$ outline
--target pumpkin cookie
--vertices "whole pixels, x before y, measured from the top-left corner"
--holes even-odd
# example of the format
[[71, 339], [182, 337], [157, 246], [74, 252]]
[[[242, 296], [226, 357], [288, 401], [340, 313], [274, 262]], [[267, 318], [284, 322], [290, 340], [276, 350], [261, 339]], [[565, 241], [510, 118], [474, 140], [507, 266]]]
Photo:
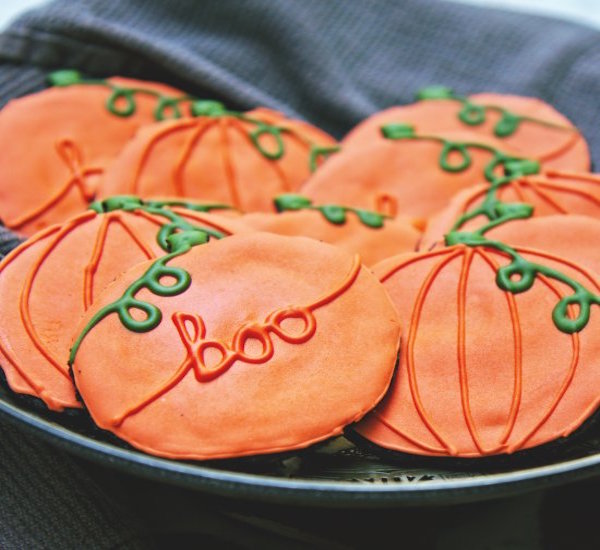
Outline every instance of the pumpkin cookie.
[[389, 108], [368, 118], [353, 129], [342, 142], [344, 149], [365, 147], [382, 138], [381, 128], [389, 124], [404, 123], [413, 125], [422, 133], [441, 133], [466, 130], [476, 133], [480, 138], [492, 137], [502, 141], [503, 146], [523, 157], [538, 159], [546, 168], [582, 171], [590, 171], [590, 160], [588, 147], [584, 138], [569, 120], [545, 102], [535, 98], [510, 95], [484, 93], [463, 97], [444, 87], [436, 86], [422, 90], [417, 96], [419, 101], [413, 104]]
[[529, 173], [538, 171], [539, 167], [536, 162], [518, 159], [514, 152], [500, 148], [497, 140], [485, 139], [471, 133], [439, 134], [419, 134], [410, 126], [398, 124], [386, 127], [387, 138], [360, 149], [343, 150], [330, 158], [301, 189], [302, 194], [312, 199], [316, 204], [341, 203], [353, 207], [366, 209], [393, 216], [400, 214], [417, 219], [424, 226], [428, 218], [443, 209], [458, 191], [486, 180], [490, 182], [496, 181], [508, 167], [515, 171]]
[[140, 126], [166, 117], [180, 114], [178, 104], [185, 97], [177, 90], [157, 83], [121, 78], [111, 78], [107, 80], [85, 80], [75, 71], [59, 71], [50, 75], [50, 82], [56, 85], [46, 90], [10, 101], [0, 112], [0, 146], [3, 161], [0, 167], [0, 217], [6, 226], [25, 235], [30, 235], [52, 223], [61, 222], [74, 214], [82, 212], [94, 198], [97, 185], [106, 167]]
[[[146, 452], [176, 459], [211, 459], [286, 451], [300, 448], [341, 433], [345, 426], [359, 419], [378, 402], [389, 385], [397, 358], [400, 330], [394, 309], [382, 286], [360, 260], [335, 247], [306, 238], [252, 232], [181, 251], [160, 267], [150, 261], [134, 267], [109, 286], [83, 319], [70, 357], [77, 387], [95, 423]], [[167, 275], [188, 283], [168, 296], [160, 278]]]
[[167, 253], [169, 234], [193, 226], [210, 231], [216, 236], [231, 234], [238, 227], [235, 221], [208, 214], [175, 207], [169, 208], [142, 202], [131, 197], [116, 197], [103, 203], [94, 203], [95, 210], [88, 210], [64, 223], [46, 228], [12, 251], [0, 264], [0, 308], [3, 313], [0, 319], [0, 364], [12, 389], [16, 392], [39, 397], [53, 410], [79, 406], [68, 371], [67, 362], [73, 331], [81, 316], [91, 305], [100, 291], [119, 274], [134, 264]]
[[582, 216], [541, 217], [530, 221], [533, 206], [523, 203], [504, 203], [491, 187], [486, 198], [487, 223], [471, 231], [457, 223], [457, 229], [446, 236], [446, 247], [387, 259], [373, 267], [400, 313], [400, 320], [411, 328], [402, 344], [400, 370], [383, 403], [357, 429], [361, 435], [386, 449], [427, 456], [469, 458], [513, 453], [564, 438], [581, 426], [597, 409], [600, 402], [600, 338], [598, 306], [600, 302], [600, 280], [595, 270], [599, 220]]
[[243, 113], [228, 111], [220, 102], [196, 102], [194, 109], [195, 118], [154, 124], [143, 128], [125, 148], [107, 172], [101, 190], [101, 197], [123, 191], [142, 196], [163, 195], [200, 198], [229, 203], [238, 209], [248, 211], [272, 211], [272, 197], [282, 193], [296, 190], [316, 166], [320, 157], [326, 154], [335, 144], [334, 140], [319, 130], [306, 124], [288, 120], [283, 115], [264, 109]]
[[[537, 217], [559, 214], [580, 214], [600, 219], [600, 176], [593, 174], [550, 171], [542, 174], [518, 178], [507, 182], [498, 188], [496, 194], [504, 203], [527, 203], [534, 207], [533, 216]], [[429, 220], [427, 227], [419, 246], [419, 250], [428, 250], [437, 243], [442, 243], [445, 234], [449, 232], [458, 219], [466, 213], [484, 205], [490, 184], [480, 184], [458, 193], [444, 210]], [[462, 230], [476, 228], [486, 220], [482, 213], [463, 223]]]
[[351, 253], [358, 253], [365, 265], [370, 266], [390, 256], [400, 253], [414, 250], [422, 234], [406, 219], [390, 219], [376, 213], [333, 205], [313, 206], [311, 201], [299, 195], [282, 195], [274, 200], [278, 214], [268, 213], [252, 213], [244, 215], [241, 221], [247, 226], [257, 230], [289, 236], [305, 236], [338, 246]]

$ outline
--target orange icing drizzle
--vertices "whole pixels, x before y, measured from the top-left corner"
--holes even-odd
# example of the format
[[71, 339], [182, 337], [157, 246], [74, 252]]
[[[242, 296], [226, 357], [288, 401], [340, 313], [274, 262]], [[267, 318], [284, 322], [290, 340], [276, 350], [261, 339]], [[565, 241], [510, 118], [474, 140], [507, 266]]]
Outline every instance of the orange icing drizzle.
[[552, 160], [559, 157], [573, 147], [574, 147], [578, 140], [581, 139], [581, 134], [575, 127], [571, 127], [572, 131], [570, 137], [563, 144], [558, 146], [554, 149], [544, 154], [539, 156], [537, 160], [543, 161], [547, 161]]
[[[589, 183], [598, 184], [600, 194], [600, 178], [590, 175], [565, 173], [559, 172], [549, 172], [540, 176], [529, 176], [525, 178], [516, 179], [498, 188], [499, 195], [502, 195], [503, 189], [511, 187], [518, 196], [521, 201], [525, 202], [525, 198], [522, 192], [522, 188], [528, 187], [533, 190], [538, 197], [554, 208], [559, 214], [569, 214], [571, 212], [556, 201], [550, 194], [550, 192], [566, 193], [578, 196], [588, 201], [596, 206], [600, 209], [600, 195], [597, 196], [593, 193], [583, 189], [573, 187], [563, 183], [550, 181], [549, 179], [556, 177]], [[467, 212], [473, 204], [487, 193], [487, 189], [479, 192], [463, 205], [462, 214]]]
[[[135, 170], [130, 188], [133, 194], [139, 194], [139, 180], [146, 164], [155, 146], [164, 139], [173, 134], [183, 130], [194, 128], [194, 132], [187, 140], [181, 153], [178, 158], [172, 171], [172, 178], [176, 194], [182, 196], [186, 195], [183, 183], [183, 174], [187, 163], [198, 143], [209, 129], [218, 124], [221, 139], [223, 164], [228, 184], [231, 204], [237, 208], [241, 208], [241, 199], [237, 186], [233, 164], [231, 157], [229, 138], [227, 132], [230, 128], [242, 135], [252, 149], [256, 148], [242, 122], [234, 117], [223, 116], [218, 118], [200, 122], [196, 119], [180, 121], [176, 124], [170, 124], [168, 128], [154, 135], [145, 146]], [[291, 183], [279, 164], [274, 161], [268, 161], [267, 165], [271, 166], [281, 183], [283, 191], [292, 191]], [[310, 142], [304, 139], [294, 131], [287, 132], [285, 127], [280, 129], [287, 135], [310, 150]]]
[[[176, 386], [192, 370], [198, 382], [207, 382], [225, 373], [237, 361], [252, 364], [261, 364], [270, 360], [274, 354], [274, 346], [271, 336], [271, 332], [289, 344], [301, 344], [307, 342], [315, 333], [317, 328], [314, 311], [330, 303], [340, 296], [354, 283], [361, 269], [360, 257], [356, 255], [353, 260], [352, 267], [341, 284], [334, 290], [310, 304], [303, 306], [290, 306], [276, 310], [270, 313], [263, 322], [246, 323], [236, 331], [230, 344], [216, 339], [205, 339], [206, 331], [203, 319], [200, 315], [175, 312], [171, 317], [186, 350], [187, 355], [174, 374], [157, 390], [112, 420], [112, 426], [118, 427], [129, 417], [139, 412]], [[301, 319], [304, 325], [300, 333], [290, 333], [281, 325], [287, 319]], [[215, 366], [207, 366], [204, 357], [206, 349], [215, 349], [221, 354], [221, 358]], [[245, 352], [246, 342], [251, 339], [258, 340], [262, 346], [261, 354], [251, 355]], [[187, 328], [191, 324], [192, 332]]]
[[398, 203], [397, 198], [390, 194], [386, 193], [378, 193], [375, 198], [375, 211], [380, 214], [385, 215], [392, 217], [396, 216], [398, 212]]
[[73, 188], [77, 188], [83, 200], [88, 203], [94, 199], [95, 191], [94, 189], [89, 188], [86, 178], [90, 176], [103, 174], [103, 168], [87, 168], [83, 166], [83, 156], [80, 150], [74, 142], [68, 139], [64, 139], [56, 143], [56, 150], [59, 156], [66, 165], [71, 173], [71, 178], [53, 195], [45, 202], [30, 212], [14, 219], [6, 222], [6, 226], [12, 229], [17, 229], [37, 218], [45, 213], [54, 206]]
[[93, 279], [99, 265], [104, 250], [108, 229], [111, 222], [116, 222], [125, 230], [135, 243], [142, 251], [149, 260], [155, 257], [151, 249], [147, 246], [131, 227], [124, 223], [119, 212], [111, 212], [104, 215], [100, 228], [97, 234], [90, 261], [84, 271], [84, 293], [83, 297], [84, 309], [87, 310], [93, 302]]
[[[465, 306], [468, 275], [473, 256], [477, 254], [489, 265], [493, 274], [499, 270], [499, 264], [491, 258], [491, 254], [505, 255], [495, 249], [489, 253], [482, 247], [467, 247], [461, 244], [449, 247], [414, 256], [396, 265], [379, 279], [382, 283], [402, 269], [423, 259], [439, 256], [443, 257], [430, 271], [418, 291], [412, 313], [406, 351], [403, 347], [402, 362], [407, 365], [409, 387], [414, 405], [423, 423], [443, 448], [437, 448], [416, 440], [395, 426], [378, 411], [374, 411], [372, 416], [388, 428], [414, 445], [434, 455], [448, 454], [452, 456], [457, 454], [456, 448], [446, 441], [427, 413], [419, 395], [414, 358], [414, 348], [418, 325], [426, 297], [435, 279], [446, 265], [459, 256], [463, 256], [457, 295], [458, 321], [458, 362], [461, 398], [464, 418], [471, 437], [481, 456], [501, 452], [513, 452], [522, 448], [549, 419], [558, 406], [571, 384], [580, 359], [580, 338], [577, 332], [570, 335], [572, 343], [572, 357], [569, 368], [553, 401], [533, 428], [516, 443], [508, 443], [515, 426], [522, 397], [523, 355], [521, 325], [514, 295], [507, 291], [502, 291], [506, 296], [509, 309], [513, 333], [515, 362], [513, 395], [506, 427], [500, 441], [499, 445], [491, 449], [484, 449], [481, 443], [470, 411], [468, 382], [466, 370], [465, 331]], [[519, 248], [519, 252], [561, 263], [581, 274], [599, 290], [600, 286], [592, 273], [572, 262], [549, 253], [533, 249]], [[540, 275], [538, 280], [560, 299], [564, 296], [547, 277]], [[570, 306], [569, 312], [574, 313], [574, 307]], [[597, 405], [593, 404], [589, 409], [594, 410]]]
[[[54, 238], [49, 243], [31, 267], [25, 278], [19, 298], [20, 314], [23, 326], [35, 347], [50, 364], [64, 377], [71, 380], [66, 363], [53, 356], [40, 339], [31, 319], [30, 306], [29, 302], [32, 288], [39, 270], [49, 255], [64, 238], [79, 226], [98, 216], [96, 212], [88, 210], [62, 225], [55, 225], [40, 232], [5, 257], [0, 271], [30, 247], [41, 240], [54, 234]], [[96, 238], [90, 262], [86, 267], [84, 273], [84, 283], [83, 302], [85, 310], [90, 306], [93, 300], [93, 278], [102, 256], [105, 244], [109, 223], [116, 222], [125, 230], [148, 258], [154, 257], [153, 253], [143, 242], [133, 229], [123, 221], [121, 212], [112, 212], [103, 215], [103, 220]], [[45, 395], [44, 388], [35, 382], [21, 368], [17, 359], [0, 343], [0, 352], [18, 373], [37, 394], [45, 397], [47, 401], [53, 401], [50, 396]], [[160, 221], [150, 218], [154, 222], [160, 225]]]

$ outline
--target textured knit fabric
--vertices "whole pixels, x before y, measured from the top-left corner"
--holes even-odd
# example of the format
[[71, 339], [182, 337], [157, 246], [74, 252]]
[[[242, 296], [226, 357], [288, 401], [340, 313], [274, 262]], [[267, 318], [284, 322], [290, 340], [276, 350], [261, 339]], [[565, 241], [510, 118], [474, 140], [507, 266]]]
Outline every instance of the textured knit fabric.
[[[579, 126], [590, 143], [593, 159], [600, 161], [600, 34], [593, 30], [548, 19], [429, 0], [310, 0], [279, 2], [268, 0], [57, 0], [16, 20], [0, 37], [0, 102], [43, 88], [45, 73], [58, 68], [75, 68], [94, 76], [120, 75], [166, 81], [197, 95], [219, 98], [240, 109], [263, 105], [309, 120], [340, 137], [365, 115], [394, 104], [410, 102], [417, 88], [434, 83], [449, 85], [462, 93], [493, 91], [537, 96], [553, 104]], [[133, 518], [115, 507], [106, 493], [68, 456], [0, 422], [0, 548], [104, 548], [133, 546], [138, 539]], [[0, 255], [16, 244], [16, 237], [5, 231], [0, 232]]]

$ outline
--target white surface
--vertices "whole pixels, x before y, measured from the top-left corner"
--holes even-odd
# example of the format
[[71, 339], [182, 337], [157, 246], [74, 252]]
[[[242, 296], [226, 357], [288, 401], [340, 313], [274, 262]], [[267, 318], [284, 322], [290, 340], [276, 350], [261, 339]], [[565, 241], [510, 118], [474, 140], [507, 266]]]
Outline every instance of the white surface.
[[48, 0], [0, 0], [0, 28], [4, 27], [16, 16], [22, 12], [38, 6], [46, 2]]
[[509, 9], [512, 11], [518, 11], [545, 15], [580, 23], [600, 29], [600, 0], [454, 0], [463, 3], [484, 6]]
[[[542, 14], [567, 19], [600, 28], [600, 0], [452, 0], [463, 3], [502, 8], [506, 8], [511, 10]], [[0, 28], [4, 27], [12, 19], [20, 13], [44, 3], [49, 0], [0, 0]]]

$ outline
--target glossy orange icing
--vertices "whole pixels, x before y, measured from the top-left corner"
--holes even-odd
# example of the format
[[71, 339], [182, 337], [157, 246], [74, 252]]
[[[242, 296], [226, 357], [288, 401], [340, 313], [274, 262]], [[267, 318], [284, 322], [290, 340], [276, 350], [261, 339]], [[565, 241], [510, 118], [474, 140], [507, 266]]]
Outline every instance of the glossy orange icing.
[[[484, 168], [493, 158], [492, 153], [478, 149], [469, 150], [472, 162], [470, 167], [461, 172], [448, 172], [441, 167], [439, 161], [443, 146], [438, 141], [404, 139], [375, 141], [360, 148], [343, 149], [334, 155], [302, 186], [300, 193], [312, 199], [315, 204], [339, 204], [376, 211], [388, 215], [393, 213], [416, 219], [423, 227], [427, 219], [444, 208], [456, 193], [484, 180]], [[469, 132], [443, 133], [444, 138], [454, 141], [476, 142], [494, 147], [507, 154], [514, 156], [514, 152], [491, 138], [484, 138]]]
[[[93, 302], [97, 293], [125, 269], [139, 262], [165, 253], [156, 242], [156, 234], [164, 220], [144, 212], [116, 211], [101, 215], [89, 210], [64, 223], [46, 228], [12, 251], [0, 264], [0, 307], [3, 313], [0, 323], [0, 363], [14, 392], [38, 396], [53, 410], [61, 410], [66, 407], [80, 407], [68, 372], [67, 363], [73, 330], [82, 314]], [[215, 215], [192, 212], [180, 209], [186, 219], [231, 234], [238, 225], [232, 220], [226, 220]]]
[[361, 223], [356, 214], [349, 212], [345, 224], [334, 224], [327, 220], [320, 212], [312, 210], [300, 210], [298, 211], [288, 211], [275, 214], [267, 213], [253, 213], [244, 215], [241, 219], [242, 223], [253, 229], [291, 236], [305, 236], [338, 246], [351, 253], [358, 253], [365, 265], [370, 266], [392, 255], [415, 250], [421, 234], [406, 218], [386, 219], [382, 228], [372, 228]]
[[[497, 196], [505, 203], [525, 203], [534, 206], [533, 217], [547, 216], [559, 214], [580, 214], [600, 219], [600, 176], [594, 174], [554, 171], [549, 171], [542, 174], [523, 177], [512, 181], [498, 189]], [[464, 190], [456, 194], [445, 209], [430, 219], [419, 246], [419, 250], [428, 250], [437, 243], [443, 244], [443, 236], [449, 232], [457, 219], [462, 215], [480, 205], [485, 198], [489, 185], [481, 184]], [[461, 230], [472, 230], [488, 222], [484, 217], [472, 219], [463, 225]]]
[[[480, 105], [494, 105], [505, 108], [518, 115], [530, 117], [558, 125], [563, 128], [552, 128], [524, 120], [515, 133], [500, 140], [508, 149], [513, 150], [518, 156], [540, 159], [547, 169], [559, 169], [581, 171], [590, 171], [590, 160], [588, 147], [584, 138], [568, 119], [548, 104], [536, 98], [487, 93], [469, 95], [469, 100]], [[443, 133], [464, 130], [472, 131], [480, 137], [494, 137], [494, 127], [500, 119], [500, 112], [487, 110], [485, 122], [479, 125], [467, 125], [458, 118], [458, 114], [462, 107], [459, 101], [448, 100], [423, 100], [409, 105], [393, 107], [372, 115], [355, 127], [342, 142], [343, 148], [360, 148], [382, 139], [380, 127], [390, 123], [405, 123], [414, 125], [420, 133]]]
[[[107, 173], [100, 191], [102, 197], [124, 192], [145, 197], [156, 195], [184, 196], [226, 202], [241, 210], [251, 211], [255, 210], [272, 211], [272, 197], [283, 192], [296, 190], [310, 175], [310, 156], [312, 144], [323, 146], [334, 145], [334, 140], [319, 130], [306, 124], [292, 121], [265, 108], [245, 113], [249, 117], [290, 129], [281, 134], [284, 151], [280, 159], [269, 159], [260, 152], [249, 135], [256, 128], [253, 124], [231, 115], [225, 115], [156, 123], [143, 128], [125, 148]], [[265, 136], [265, 147], [273, 147], [271, 136]]]
[[526, 220], [517, 220], [492, 229], [486, 233], [490, 239], [498, 240], [515, 247], [524, 247], [536, 249], [573, 262], [580, 266], [588, 269], [595, 273], [600, 275], [600, 255], [596, 251], [600, 242], [600, 218], [592, 218], [588, 216], [574, 215], [553, 215]]
[[[314, 311], [336, 299], [348, 289], [355, 280], [361, 267], [360, 258], [356, 256], [350, 272], [339, 287], [311, 304], [303, 306], [292, 306], [271, 312], [263, 322], [244, 324], [235, 333], [230, 343], [217, 339], [206, 339], [206, 327], [201, 316], [176, 312], [172, 316], [172, 320], [187, 351], [187, 357], [175, 373], [162, 387], [115, 419], [112, 423], [117, 427], [127, 418], [143, 409], [177, 385], [191, 369], [199, 382], [209, 381], [223, 374], [237, 361], [252, 364], [264, 364], [274, 356], [274, 344], [270, 333], [278, 336], [281, 340], [291, 344], [303, 344], [315, 334], [317, 327]], [[299, 319], [304, 325], [298, 333], [287, 331], [283, 326], [283, 322], [290, 319]], [[207, 366], [205, 356], [207, 349], [216, 350], [222, 357], [215, 365]], [[258, 355], [249, 354], [245, 349], [246, 343], [251, 339], [258, 341], [262, 348]], [[190, 333], [185, 323], [191, 324], [195, 334]]]
[[[121, 117], [113, 114], [105, 107], [112, 90], [103, 85], [86, 84], [52, 88], [11, 101], [0, 112], [0, 149], [3, 155], [0, 170], [0, 217], [6, 226], [28, 236], [53, 223], [60, 222], [84, 210], [93, 196], [104, 169], [141, 125], [154, 122], [155, 98], [141, 94], [136, 99], [136, 110], [131, 116]], [[110, 78], [111, 82], [131, 87], [142, 87], [177, 96], [182, 93], [165, 85], [122, 78]]]
[[[420, 455], [470, 458], [514, 452], [540, 445], [571, 434], [597, 409], [600, 399], [597, 389], [600, 379], [600, 335], [597, 316], [593, 315], [588, 326], [580, 333], [567, 334], [558, 330], [552, 320], [552, 311], [557, 301], [571, 289], [541, 275], [529, 291], [514, 295], [499, 289], [495, 281], [497, 269], [508, 262], [505, 256], [494, 249], [458, 245], [426, 252], [388, 258], [374, 268], [397, 308], [401, 321], [410, 328], [401, 348], [400, 368], [386, 397], [356, 428], [361, 435], [384, 448]], [[550, 253], [530, 248], [517, 248], [524, 258], [555, 267], [596, 292], [600, 289], [600, 279], [592, 270]]]
[[[298, 449], [341, 432], [344, 426], [360, 418], [380, 400], [389, 384], [397, 357], [400, 328], [390, 301], [377, 279], [352, 256], [335, 247], [306, 238], [253, 233], [208, 243], [170, 261], [170, 265], [185, 269], [193, 280], [187, 291], [175, 297], [159, 297], [142, 289], [138, 297], [159, 307], [163, 321], [149, 333], [131, 333], [114, 314], [102, 319], [82, 341], [73, 365], [76, 384], [95, 422], [144, 451], [172, 458], [209, 459]], [[132, 268], [110, 286], [81, 320], [81, 330], [96, 310], [118, 299], [129, 285], [146, 271], [148, 262]]]

